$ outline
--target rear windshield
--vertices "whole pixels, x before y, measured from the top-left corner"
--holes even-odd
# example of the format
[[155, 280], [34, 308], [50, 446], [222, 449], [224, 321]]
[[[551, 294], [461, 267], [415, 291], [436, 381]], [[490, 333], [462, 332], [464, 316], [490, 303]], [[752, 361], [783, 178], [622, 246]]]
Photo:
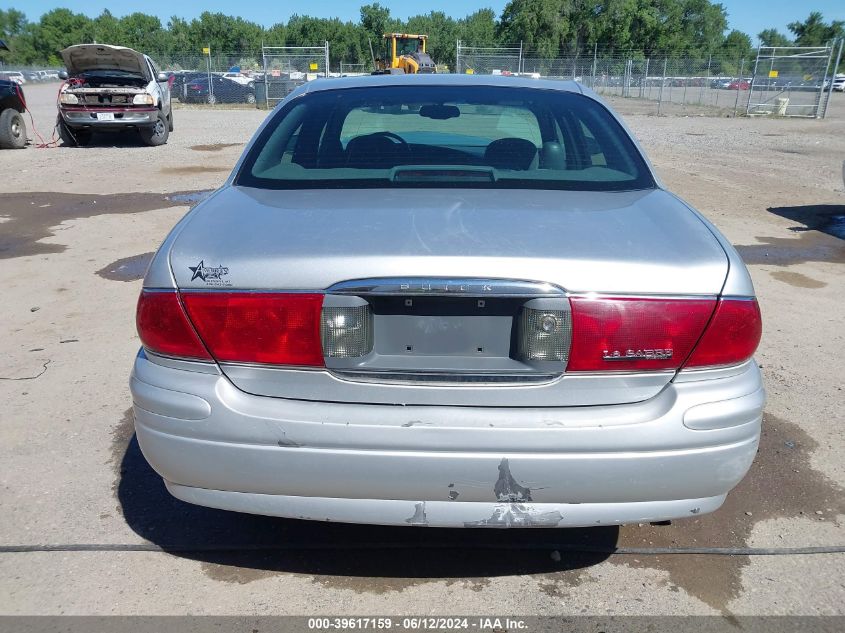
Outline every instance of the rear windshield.
[[557, 189], [612, 191], [650, 188], [655, 186], [646, 166], [627, 134], [602, 105], [582, 95], [560, 91], [512, 87], [446, 86], [423, 85], [351, 88], [313, 92], [294, 99], [277, 111], [248, 154], [236, 181], [238, 185], [274, 189], [344, 187], [395, 187], [410, 186]]

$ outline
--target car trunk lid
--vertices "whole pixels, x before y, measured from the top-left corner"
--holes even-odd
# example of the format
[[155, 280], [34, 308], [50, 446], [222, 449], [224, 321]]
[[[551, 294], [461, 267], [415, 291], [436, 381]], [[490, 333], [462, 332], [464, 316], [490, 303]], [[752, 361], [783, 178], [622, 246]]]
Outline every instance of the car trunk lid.
[[373, 312], [374, 357], [365, 363], [327, 358], [329, 372], [239, 363], [221, 363], [225, 373], [240, 388], [259, 395], [399, 404], [423, 403], [486, 406], [561, 406], [622, 403], [647, 399], [658, 392], [675, 375], [672, 370], [606, 375], [563, 375], [550, 364], [517, 362], [513, 351], [520, 346], [514, 334], [529, 302], [541, 301], [540, 308], [568, 319], [568, 295], [673, 296], [713, 298], [720, 293], [729, 266], [723, 248], [698, 216], [670, 194], [660, 190], [605, 193], [526, 190], [314, 190], [272, 191], [227, 187], [202, 204], [171, 247], [170, 260], [176, 284], [184, 292], [215, 290], [284, 293], [316, 292], [368, 302]]

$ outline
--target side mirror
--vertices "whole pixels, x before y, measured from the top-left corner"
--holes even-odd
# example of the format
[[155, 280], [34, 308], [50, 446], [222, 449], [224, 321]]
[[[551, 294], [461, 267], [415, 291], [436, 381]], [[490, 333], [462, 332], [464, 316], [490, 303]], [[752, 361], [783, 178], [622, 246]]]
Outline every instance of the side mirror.
[[159, 72], [157, 76], [157, 81], [160, 82], [167, 82], [169, 78], [168, 77], [165, 73], [161, 72]]
[[68, 78], [68, 74], [66, 70], [59, 70], [58, 75], [59, 79], [63, 80], [67, 80]]

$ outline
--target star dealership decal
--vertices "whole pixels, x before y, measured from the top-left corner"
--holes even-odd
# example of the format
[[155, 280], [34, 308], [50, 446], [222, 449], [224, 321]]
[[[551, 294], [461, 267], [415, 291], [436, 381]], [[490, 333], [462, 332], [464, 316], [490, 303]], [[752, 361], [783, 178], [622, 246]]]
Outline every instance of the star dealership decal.
[[199, 279], [206, 283], [206, 285], [213, 286], [228, 286], [232, 282], [223, 278], [229, 274], [229, 268], [221, 265], [215, 267], [205, 266], [203, 259], [195, 266], [187, 268], [192, 272], [191, 282]]

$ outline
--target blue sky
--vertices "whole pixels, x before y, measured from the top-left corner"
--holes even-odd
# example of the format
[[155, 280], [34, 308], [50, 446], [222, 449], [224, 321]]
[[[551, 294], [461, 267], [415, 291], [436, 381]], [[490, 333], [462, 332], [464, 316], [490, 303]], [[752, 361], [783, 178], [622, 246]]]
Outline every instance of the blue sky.
[[[58, 3], [54, 0], [0, 0], [0, 8], [14, 7], [25, 12], [30, 20], [37, 20], [42, 13], [57, 7], [64, 7], [93, 16], [98, 15], [107, 6], [115, 16], [136, 10], [158, 15], [164, 24], [170, 16], [175, 14], [188, 19], [195, 17], [205, 10], [236, 15], [266, 25], [286, 20], [294, 13], [314, 15], [320, 17], [339, 17], [345, 20], [357, 20], [359, 6], [372, 0], [324, 0], [312, 3], [266, 1], [239, 3], [222, 0], [182, 0], [175, 3], [171, 0], [146, 0], [142, 4], [123, 3], [119, 5], [98, 0], [68, 0]], [[815, 0], [807, 5], [793, 0], [721, 0], [728, 10], [730, 27], [747, 32], [754, 38], [763, 28], [774, 27], [786, 33], [788, 22], [802, 20], [813, 10], [821, 11], [827, 21], [834, 19], [845, 20], [845, 0]], [[422, 4], [411, 2], [393, 2], [382, 0], [382, 5], [390, 7], [393, 15], [402, 18], [431, 10], [440, 10], [459, 18], [482, 7], [491, 7], [499, 16], [506, 0], [485, 1], [481, 0], [428, 0]]]

